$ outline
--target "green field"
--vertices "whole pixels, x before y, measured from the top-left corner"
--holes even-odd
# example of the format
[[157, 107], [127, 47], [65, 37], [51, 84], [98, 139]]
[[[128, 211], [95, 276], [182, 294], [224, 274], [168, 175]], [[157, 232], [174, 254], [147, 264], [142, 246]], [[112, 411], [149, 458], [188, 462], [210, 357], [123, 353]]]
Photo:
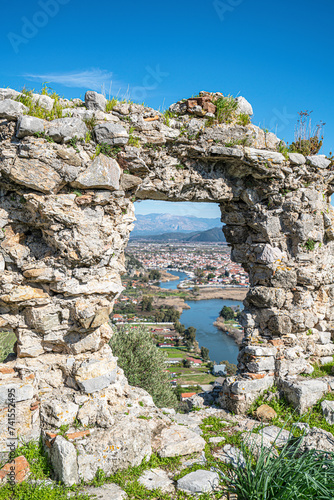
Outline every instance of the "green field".
[[184, 359], [189, 356], [189, 353], [184, 350], [173, 348], [159, 348], [164, 352], [168, 354], [166, 355], [170, 358], [177, 358]]

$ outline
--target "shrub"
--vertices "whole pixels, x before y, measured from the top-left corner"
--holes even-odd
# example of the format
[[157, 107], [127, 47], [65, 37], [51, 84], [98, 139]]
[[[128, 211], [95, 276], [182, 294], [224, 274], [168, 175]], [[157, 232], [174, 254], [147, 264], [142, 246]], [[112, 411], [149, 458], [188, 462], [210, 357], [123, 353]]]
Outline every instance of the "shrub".
[[245, 113], [240, 113], [238, 116], [237, 120], [237, 124], [240, 125], [245, 126], [249, 124], [250, 124], [251, 120], [249, 115]]
[[21, 91], [21, 95], [16, 98], [16, 101], [20, 102], [28, 107], [28, 115], [43, 119], [50, 121], [55, 119], [62, 118], [62, 113], [63, 109], [59, 102], [59, 95], [52, 91], [48, 87], [44, 86], [41, 91], [41, 95], [47, 95], [53, 99], [54, 99], [54, 104], [52, 110], [48, 111], [38, 105], [38, 102], [33, 102], [33, 92], [28, 90], [24, 87]]
[[231, 122], [234, 118], [238, 105], [237, 101], [231, 96], [221, 97], [217, 99], [214, 103], [216, 106], [216, 117], [219, 123], [225, 122], [227, 123]]
[[320, 150], [322, 146], [323, 142], [323, 135], [322, 133], [325, 123], [321, 122], [314, 127], [312, 127], [311, 119], [311, 115], [312, 111], [310, 113], [308, 110], [299, 112], [299, 119], [297, 120], [297, 124], [295, 128], [295, 138], [294, 142], [290, 145], [289, 150], [291, 152], [295, 152], [303, 154], [304, 156], [313, 155], [317, 154]]
[[165, 354], [154, 345], [151, 335], [148, 330], [142, 327], [130, 328], [121, 327], [115, 333], [110, 343], [112, 349], [115, 356], [118, 356], [118, 364], [124, 371], [125, 375], [131, 385], [143, 388], [150, 393], [155, 403], [159, 407], [169, 407], [174, 406], [178, 403], [170, 384], [169, 375], [166, 371]]

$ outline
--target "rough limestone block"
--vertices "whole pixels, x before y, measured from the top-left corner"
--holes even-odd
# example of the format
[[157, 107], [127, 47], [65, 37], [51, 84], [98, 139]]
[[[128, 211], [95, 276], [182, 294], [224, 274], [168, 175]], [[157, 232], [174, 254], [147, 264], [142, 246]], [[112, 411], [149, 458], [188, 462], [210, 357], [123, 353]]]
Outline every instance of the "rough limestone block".
[[33, 398], [34, 392], [34, 386], [30, 383], [25, 383], [19, 380], [17, 382], [11, 381], [2, 380], [0, 383], [0, 407], [7, 406], [8, 404], [8, 400], [9, 394], [13, 394], [16, 402], [25, 401]]
[[11, 167], [9, 175], [13, 181], [26, 187], [46, 194], [55, 192], [65, 183], [61, 176], [49, 165], [37, 159], [33, 159], [17, 158], [13, 166]]
[[63, 437], [58, 435], [52, 445], [50, 456], [55, 475], [57, 480], [63, 483], [67, 486], [71, 486], [74, 484], [78, 483], [79, 478], [78, 474], [77, 455], [76, 450], [74, 445]]
[[253, 393], [259, 393], [267, 389], [273, 385], [274, 380], [272, 376], [267, 376], [261, 379], [250, 380], [248, 379], [238, 380], [231, 385], [231, 389], [232, 393], [237, 395]]
[[172, 425], [171, 427], [162, 431], [161, 436], [161, 444], [158, 453], [162, 457], [172, 457], [180, 455], [187, 455], [195, 452], [199, 452], [203, 450], [206, 444], [204, 439], [196, 433], [184, 427], [177, 425]]
[[28, 136], [32, 136], [37, 133], [43, 133], [46, 125], [46, 121], [36, 117], [25, 115], [21, 115], [18, 120], [17, 125], [17, 134], [16, 134], [18, 138], [22, 138]]
[[269, 347], [255, 346], [250, 345], [245, 347], [244, 352], [251, 355], [256, 356], [276, 356], [277, 352], [277, 348], [273, 347]]
[[275, 358], [273, 357], [264, 356], [262, 357], [257, 359], [251, 362], [247, 363], [247, 367], [250, 372], [257, 373], [265, 371], [268, 371], [273, 372], [275, 369]]
[[324, 400], [321, 404], [321, 406], [322, 412], [328, 424], [333, 425], [334, 423], [334, 401], [330, 401]]
[[298, 165], [302, 165], [306, 163], [306, 159], [305, 158], [302, 154], [296, 153], [289, 153], [289, 159], [291, 163]]
[[329, 332], [319, 332], [319, 335], [318, 342], [324, 345], [329, 344], [331, 340], [331, 333]]
[[138, 466], [145, 458], [149, 459], [152, 453], [151, 442], [151, 431], [149, 422], [126, 415], [122, 415], [115, 424], [106, 429], [101, 429], [97, 428], [93, 429], [90, 436], [82, 440], [76, 444], [78, 452], [78, 466], [80, 479], [87, 481], [94, 479], [97, 470], [102, 469], [108, 477], [117, 471], [126, 469], [130, 466]]
[[146, 471], [142, 474], [138, 480], [139, 483], [143, 485], [146, 489], [150, 490], [159, 489], [164, 493], [173, 493], [175, 490], [173, 481], [169, 477], [167, 473], [163, 470], [158, 468], [154, 468]]
[[220, 479], [218, 474], [219, 473], [205, 470], [197, 470], [186, 475], [177, 481], [177, 489], [183, 491], [190, 493], [209, 493], [215, 490], [219, 485], [219, 481]]
[[253, 109], [251, 105], [244, 97], [240, 96], [235, 99], [238, 105], [236, 112], [238, 114], [242, 114], [240, 113], [246, 114], [250, 116], [253, 115]]
[[126, 500], [127, 496], [126, 492], [120, 488], [117, 484], [112, 483], [108, 483], [98, 487], [86, 487], [79, 491], [85, 494], [90, 496], [88, 497], [97, 500]]
[[67, 118], [61, 118], [51, 121], [49, 125], [46, 130], [46, 134], [50, 137], [56, 142], [61, 143], [68, 143], [70, 140], [75, 138], [80, 139], [84, 139], [88, 130], [84, 122], [79, 118], [74, 118], [71, 117]]
[[104, 95], [98, 93], [94, 91], [87, 91], [85, 95], [85, 104], [87, 109], [90, 110], [96, 110], [105, 111], [107, 102], [107, 100]]
[[311, 156], [307, 156], [306, 159], [307, 163], [316, 168], [325, 169], [331, 164], [331, 160], [327, 159], [324, 155], [313, 155]]
[[10, 121], [17, 120], [18, 117], [23, 114], [27, 112], [28, 112], [28, 108], [24, 105], [21, 103], [17, 101], [13, 101], [12, 99], [7, 99], [3, 101], [0, 101], [0, 118], [4, 118]]
[[109, 359], [96, 359], [92, 358], [82, 363], [75, 373], [75, 379], [81, 390], [87, 393], [92, 393], [103, 389], [115, 382], [117, 371], [117, 358], [110, 357]]
[[46, 401], [42, 403], [40, 412], [42, 421], [47, 425], [53, 426], [59, 428], [63, 425], [72, 425], [76, 417], [80, 406], [70, 401], [66, 402], [55, 400], [50, 401]]
[[70, 184], [74, 187], [77, 187], [83, 189], [99, 189], [118, 190], [121, 170], [116, 160], [101, 154], [95, 158], [89, 167], [77, 177], [77, 179]]
[[319, 379], [314, 379], [299, 381], [285, 379], [287, 380], [280, 380], [280, 387], [285, 397], [293, 406], [298, 412], [300, 414], [304, 413], [309, 408], [316, 404], [328, 390], [328, 386], [327, 382]]
[[322, 451], [332, 453], [334, 453], [334, 439], [333, 434], [329, 432], [319, 428], [313, 427], [303, 438], [301, 445], [298, 451], [301, 454], [308, 451], [313, 450]]
[[49, 96], [40, 94], [32, 94], [32, 99], [35, 104], [49, 112], [52, 110], [55, 102], [55, 100]]
[[97, 143], [105, 143], [114, 146], [119, 145], [123, 145], [127, 144], [129, 138], [129, 134], [123, 126], [117, 124], [111, 123], [104, 123], [95, 126], [94, 131], [96, 137]]

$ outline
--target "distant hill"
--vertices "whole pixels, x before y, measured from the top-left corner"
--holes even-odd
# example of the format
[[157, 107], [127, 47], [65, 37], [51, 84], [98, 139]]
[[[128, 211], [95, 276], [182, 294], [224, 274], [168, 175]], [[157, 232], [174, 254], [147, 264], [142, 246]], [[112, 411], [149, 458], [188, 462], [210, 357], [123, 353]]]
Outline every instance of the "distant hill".
[[175, 242], [218, 242], [216, 243], [226, 242], [226, 240], [221, 227], [216, 227], [205, 231], [189, 233], [179, 233], [175, 232], [165, 233], [157, 235], [140, 235], [134, 237], [133, 239], [142, 239], [151, 241], [162, 242], [174, 241]]
[[200, 218], [193, 216], [180, 216], [169, 214], [148, 214], [146, 215], [136, 215], [137, 220], [135, 224], [135, 228], [132, 232], [132, 237], [142, 235], [160, 235], [164, 233], [188, 233], [205, 231], [219, 226], [221, 223], [219, 218]]

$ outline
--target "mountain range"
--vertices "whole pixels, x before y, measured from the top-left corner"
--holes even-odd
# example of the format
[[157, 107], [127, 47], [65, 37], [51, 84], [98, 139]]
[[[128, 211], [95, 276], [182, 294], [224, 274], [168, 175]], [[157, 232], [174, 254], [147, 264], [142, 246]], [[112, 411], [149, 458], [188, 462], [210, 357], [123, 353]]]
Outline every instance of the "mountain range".
[[142, 239], [147, 241], [168, 242], [215, 242], [219, 243], [226, 242], [226, 240], [221, 227], [216, 227], [205, 231], [188, 233], [180, 232], [172, 232], [155, 235], [139, 235], [134, 237], [133, 239]]
[[131, 237], [154, 235], [161, 235], [165, 233], [190, 233], [206, 231], [221, 226], [220, 218], [200, 218], [193, 216], [181, 216], [169, 214], [153, 214], [142, 215], [140, 214], [136, 215], [137, 220], [135, 224], [135, 228], [132, 232]]

